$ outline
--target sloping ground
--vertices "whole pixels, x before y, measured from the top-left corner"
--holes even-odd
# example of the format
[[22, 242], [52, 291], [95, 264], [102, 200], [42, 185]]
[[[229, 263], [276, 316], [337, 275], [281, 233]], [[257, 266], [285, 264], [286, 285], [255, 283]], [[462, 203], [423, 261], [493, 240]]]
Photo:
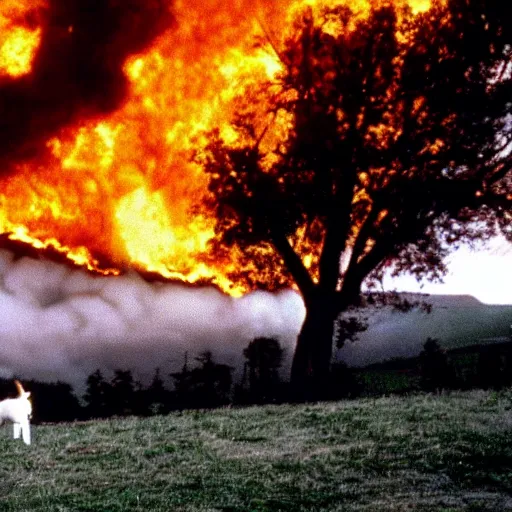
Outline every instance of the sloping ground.
[[427, 337], [436, 338], [444, 348], [449, 349], [471, 345], [508, 341], [511, 334], [512, 318], [512, 306], [486, 305], [469, 296], [447, 296], [439, 295], [421, 296], [415, 295], [411, 298], [420, 298], [433, 306], [430, 314], [418, 309], [405, 313], [383, 310], [377, 312], [369, 318], [370, 326], [368, 330], [360, 335], [359, 340], [353, 343], [349, 342], [339, 352], [337, 356], [351, 366], [362, 366], [397, 357], [413, 357], [418, 355]]
[[28, 447], [9, 438], [12, 432], [0, 431], [0, 510], [16, 512], [99, 511], [119, 512], [124, 511], [307, 511], [494, 511], [512, 510], [512, 393], [468, 392], [436, 397], [425, 395], [360, 400], [312, 405], [288, 405], [186, 412], [144, 419], [136, 418], [34, 427], [34, 444]]

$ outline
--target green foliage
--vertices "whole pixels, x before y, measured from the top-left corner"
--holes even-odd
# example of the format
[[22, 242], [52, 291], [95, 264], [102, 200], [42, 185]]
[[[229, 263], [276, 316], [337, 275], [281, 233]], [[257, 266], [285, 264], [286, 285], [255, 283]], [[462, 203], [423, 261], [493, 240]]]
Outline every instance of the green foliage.
[[46, 383], [34, 381], [24, 381], [23, 383], [31, 393], [31, 400], [33, 404], [32, 422], [41, 422], [72, 421], [82, 417], [82, 408], [70, 385], [69, 384], [60, 382]]
[[502, 355], [494, 346], [488, 346], [480, 352], [478, 362], [479, 385], [484, 389], [494, 388], [495, 389], [501, 389], [507, 382], [510, 383], [510, 366], [509, 368], [507, 358]]
[[134, 412], [135, 396], [135, 383], [131, 371], [118, 369], [114, 371], [114, 375], [111, 381], [110, 394], [110, 409], [113, 414], [122, 415], [132, 414]]
[[360, 383], [361, 394], [367, 396], [376, 396], [394, 394], [401, 394], [420, 389], [420, 377], [411, 372], [395, 371], [381, 371], [368, 369], [358, 372], [357, 378]]
[[168, 412], [170, 411], [171, 394], [165, 387], [164, 382], [161, 376], [159, 367], [157, 368], [150, 386], [143, 394], [148, 411], [151, 414], [160, 414]]

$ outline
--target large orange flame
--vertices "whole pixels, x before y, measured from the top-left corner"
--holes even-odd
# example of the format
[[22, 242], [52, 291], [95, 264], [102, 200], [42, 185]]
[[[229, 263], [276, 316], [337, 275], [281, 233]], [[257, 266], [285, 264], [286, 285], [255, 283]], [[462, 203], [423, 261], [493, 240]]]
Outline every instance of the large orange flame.
[[[69, 126], [48, 139], [46, 155], [17, 164], [15, 171], [0, 181], [0, 230], [11, 238], [42, 248], [50, 246], [76, 263], [102, 273], [116, 273], [129, 267], [191, 282], [212, 281], [231, 294], [240, 294], [245, 290], [227, 277], [237, 268], [237, 256], [234, 252], [228, 262], [210, 253], [208, 241], [214, 237], [214, 219], [204, 214], [191, 214], [192, 207], [200, 202], [206, 190], [206, 178], [199, 165], [191, 162], [191, 153], [207, 143], [204, 133], [218, 126], [224, 140], [235, 143], [238, 135], [230, 122], [234, 113], [234, 99], [280, 71], [282, 65], [269, 40], [282, 38], [293, 17], [307, 6], [313, 9], [347, 2], [343, 0], [240, 0], [232, 2], [217, 0], [185, 1], [177, 0], [172, 4], [177, 22], [140, 55], [133, 55], [125, 62], [124, 71], [129, 83], [128, 98], [121, 108], [109, 115]], [[30, 73], [32, 62], [44, 33], [38, 25], [25, 26], [19, 21], [28, 11], [45, 4], [26, 0], [4, 0], [0, 8], [0, 74], [16, 77]], [[366, 17], [372, 2], [368, 0], [351, 0], [350, 5], [356, 16]], [[395, 0], [402, 4], [408, 3], [415, 13], [430, 8], [430, 0]], [[305, 264], [311, 265], [311, 255], [304, 251]]]
[[37, 26], [29, 26], [25, 20], [26, 14], [30, 11], [34, 12], [41, 8], [44, 4], [42, 0], [29, 2], [17, 0], [4, 0], [0, 9], [0, 76], [5, 75], [13, 77], [18, 77], [30, 73], [31, 69], [32, 60], [41, 40], [41, 28]]

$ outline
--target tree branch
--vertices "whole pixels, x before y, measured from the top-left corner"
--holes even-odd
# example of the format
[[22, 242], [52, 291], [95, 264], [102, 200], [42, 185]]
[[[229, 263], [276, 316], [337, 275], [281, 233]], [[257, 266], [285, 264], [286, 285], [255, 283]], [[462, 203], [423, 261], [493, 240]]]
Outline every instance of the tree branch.
[[283, 259], [287, 268], [293, 277], [300, 291], [304, 298], [310, 296], [314, 289], [315, 285], [308, 271], [304, 265], [300, 257], [295, 251], [284, 234], [274, 229], [271, 233], [271, 241]]

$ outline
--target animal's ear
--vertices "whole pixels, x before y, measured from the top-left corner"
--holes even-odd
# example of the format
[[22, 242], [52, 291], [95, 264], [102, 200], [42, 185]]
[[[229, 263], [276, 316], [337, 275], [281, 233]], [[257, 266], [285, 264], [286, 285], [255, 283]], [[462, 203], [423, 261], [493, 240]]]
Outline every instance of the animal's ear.
[[23, 395], [24, 391], [22, 384], [17, 380], [14, 381], [14, 382], [17, 389], [19, 395]]
[[24, 394], [25, 398], [29, 398], [31, 394], [31, 392], [24, 392]]

